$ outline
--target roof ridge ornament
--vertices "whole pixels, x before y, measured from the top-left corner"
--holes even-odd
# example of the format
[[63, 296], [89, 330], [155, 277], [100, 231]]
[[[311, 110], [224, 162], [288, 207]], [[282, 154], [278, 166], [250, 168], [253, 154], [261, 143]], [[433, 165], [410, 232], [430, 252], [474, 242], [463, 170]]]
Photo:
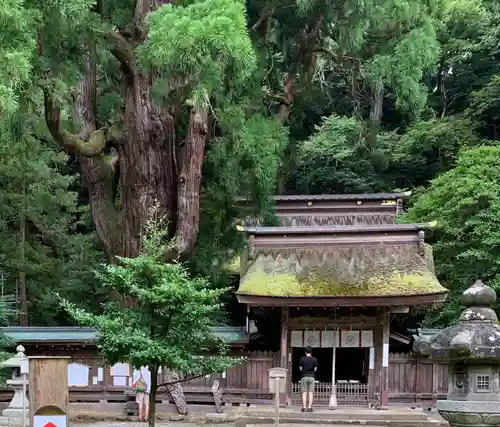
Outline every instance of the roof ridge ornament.
[[491, 307], [496, 301], [496, 292], [490, 287], [484, 284], [481, 280], [477, 280], [473, 285], [463, 292], [460, 301], [461, 305], [465, 306], [465, 310], [461, 314], [457, 323], [444, 329], [429, 339], [421, 338], [416, 340], [414, 344], [414, 352], [436, 359], [449, 359], [450, 361], [465, 360], [497, 359], [497, 363], [500, 363], [500, 327], [497, 315]]
[[481, 280], [477, 280], [474, 284], [465, 291], [463, 293], [460, 299], [461, 305], [467, 308], [460, 314], [459, 323], [467, 323], [471, 322], [484, 324], [491, 323], [498, 324], [498, 318], [495, 312], [491, 307], [496, 303], [496, 292], [490, 287], [484, 284]]
[[474, 282], [474, 284], [464, 291], [460, 299], [461, 305], [465, 307], [492, 307], [495, 303], [497, 298], [496, 293], [492, 288], [486, 285], [479, 279]]

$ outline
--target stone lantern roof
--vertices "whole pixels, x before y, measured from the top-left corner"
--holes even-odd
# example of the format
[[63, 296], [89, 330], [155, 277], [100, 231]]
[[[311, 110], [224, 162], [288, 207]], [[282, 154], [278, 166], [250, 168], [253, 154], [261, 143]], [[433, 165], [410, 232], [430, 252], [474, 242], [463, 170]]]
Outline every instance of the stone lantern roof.
[[414, 344], [414, 351], [434, 359], [447, 359], [451, 361], [474, 361], [500, 364], [500, 325], [495, 311], [491, 308], [496, 301], [496, 292], [490, 287], [485, 285], [481, 280], [478, 280], [462, 294], [460, 302], [465, 308], [456, 324], [442, 330], [437, 334], [428, 339], [422, 338], [416, 340]]

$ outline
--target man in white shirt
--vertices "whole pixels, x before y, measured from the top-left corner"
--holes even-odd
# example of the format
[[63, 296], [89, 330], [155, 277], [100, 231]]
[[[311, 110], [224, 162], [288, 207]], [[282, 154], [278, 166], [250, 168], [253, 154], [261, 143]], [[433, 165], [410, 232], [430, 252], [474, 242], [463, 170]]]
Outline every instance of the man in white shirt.
[[147, 367], [143, 367], [138, 371], [134, 370], [133, 387], [136, 391], [136, 401], [138, 404], [138, 415], [139, 421], [147, 421], [149, 417], [149, 400], [151, 384], [151, 374]]

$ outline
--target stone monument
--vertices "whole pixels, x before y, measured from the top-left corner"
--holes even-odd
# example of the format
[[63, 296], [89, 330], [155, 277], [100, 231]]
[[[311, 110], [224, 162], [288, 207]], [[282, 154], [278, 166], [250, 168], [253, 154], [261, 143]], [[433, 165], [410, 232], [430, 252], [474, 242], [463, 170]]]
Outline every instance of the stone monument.
[[447, 400], [438, 400], [437, 409], [440, 414], [452, 427], [477, 426], [500, 426], [500, 326], [495, 311], [491, 308], [497, 299], [495, 291], [478, 280], [468, 289], [463, 293], [460, 302], [466, 308], [462, 313], [457, 323], [445, 329], [428, 339], [415, 340], [414, 351], [434, 359], [447, 359], [449, 363], [449, 383]]
[[[23, 382], [21, 374], [21, 365], [22, 361], [27, 361], [27, 357], [24, 353], [25, 349], [21, 344], [16, 348], [17, 354], [5, 361], [0, 363], [1, 368], [2, 367], [12, 368], [12, 378], [6, 381], [7, 385], [11, 387], [14, 391], [14, 396], [8, 407], [2, 411], [2, 415], [5, 417], [22, 419], [23, 415]], [[26, 412], [28, 412], [29, 404], [27, 397], [25, 395], [25, 404]]]

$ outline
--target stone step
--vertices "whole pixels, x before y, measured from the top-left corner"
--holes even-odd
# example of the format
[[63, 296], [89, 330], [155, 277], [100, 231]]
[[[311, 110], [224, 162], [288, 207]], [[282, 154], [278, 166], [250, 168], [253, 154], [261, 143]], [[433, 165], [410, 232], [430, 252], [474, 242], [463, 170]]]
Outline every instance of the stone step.
[[[288, 422], [284, 423], [280, 422], [279, 426], [282, 427], [296, 427], [305, 425], [307, 422], [311, 423], [312, 424], [316, 427], [325, 427], [333, 425], [330, 423], [321, 422], [319, 423], [307, 421], [302, 421], [304, 422], [296, 423], [290, 423]], [[338, 427], [353, 427], [353, 424], [332, 424], [337, 426]], [[263, 424], [247, 424], [243, 426], [246, 427], [257, 427]], [[363, 427], [378, 427], [378, 426], [370, 424], [363, 424]], [[427, 427], [427, 425], [425, 424], [418, 424], [418, 426]], [[412, 424], [413, 427], [416, 427], [416, 425]], [[431, 425], [428, 426], [431, 427]]]
[[[322, 420], [338, 421], [338, 423], [354, 423], [355, 420], [365, 424], [381, 423], [385, 425], [388, 421], [401, 422], [407, 422], [416, 424], [429, 421], [428, 415], [420, 411], [404, 410], [382, 410], [378, 411], [361, 408], [358, 410], [354, 409], [350, 410], [326, 410], [318, 409], [311, 413], [304, 413], [299, 410], [292, 410], [288, 409], [280, 410], [280, 419], [286, 420], [291, 419], [308, 419], [312, 418]], [[241, 415], [245, 417], [266, 418], [275, 418], [275, 409], [257, 409], [246, 411]]]
[[[355, 426], [372, 427], [378, 427], [382, 426], [389, 427], [439, 427], [442, 425], [439, 421], [431, 419], [417, 422], [413, 421], [404, 421], [400, 420], [396, 421], [392, 420], [382, 420], [372, 421], [349, 419], [351, 420], [333, 419], [321, 419], [309, 417], [288, 418], [284, 419], [280, 417], [280, 421], [279, 425], [282, 427], [294, 425], [314, 425], [320, 427], [320, 426], [333, 425], [340, 427], [351, 427]], [[262, 425], [275, 425], [275, 419], [270, 417], [244, 417], [238, 419], [236, 422], [236, 426], [241, 427], [246, 427]]]

